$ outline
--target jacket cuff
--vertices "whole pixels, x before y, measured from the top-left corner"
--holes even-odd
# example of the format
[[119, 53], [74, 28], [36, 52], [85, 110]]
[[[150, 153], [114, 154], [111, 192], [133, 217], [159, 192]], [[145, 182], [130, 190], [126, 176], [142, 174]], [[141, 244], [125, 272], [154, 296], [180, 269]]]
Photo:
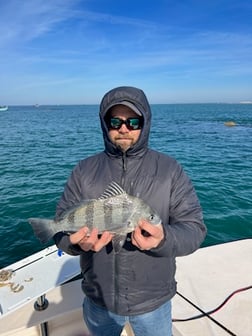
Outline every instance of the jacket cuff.
[[170, 232], [169, 234], [167, 231], [167, 230], [166, 226], [163, 226], [164, 230], [164, 237], [163, 239], [157, 247], [150, 250], [151, 254], [158, 257], [169, 257], [174, 255], [173, 241], [171, 238]]
[[76, 255], [80, 255], [83, 251], [78, 244], [72, 244], [70, 241], [70, 235], [65, 232], [59, 232], [55, 234], [53, 238], [57, 247], [66, 253], [74, 256]]

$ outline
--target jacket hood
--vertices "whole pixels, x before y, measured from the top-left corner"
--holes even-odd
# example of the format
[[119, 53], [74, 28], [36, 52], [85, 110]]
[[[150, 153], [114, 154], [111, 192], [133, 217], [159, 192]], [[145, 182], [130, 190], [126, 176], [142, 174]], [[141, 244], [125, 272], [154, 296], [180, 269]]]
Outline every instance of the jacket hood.
[[106, 124], [105, 119], [106, 114], [111, 107], [116, 105], [121, 104], [129, 103], [128, 106], [132, 106], [132, 108], [138, 115], [137, 110], [142, 116], [144, 121], [140, 136], [136, 144], [131, 148], [126, 151], [127, 155], [138, 154], [144, 153], [147, 149], [151, 123], [151, 111], [149, 103], [144, 92], [140, 89], [133, 87], [125, 86], [121, 86], [113, 89], [106, 93], [102, 99], [100, 105], [100, 112], [99, 114], [106, 152], [115, 155], [121, 155], [121, 151], [111, 142], [108, 136], [108, 129]]

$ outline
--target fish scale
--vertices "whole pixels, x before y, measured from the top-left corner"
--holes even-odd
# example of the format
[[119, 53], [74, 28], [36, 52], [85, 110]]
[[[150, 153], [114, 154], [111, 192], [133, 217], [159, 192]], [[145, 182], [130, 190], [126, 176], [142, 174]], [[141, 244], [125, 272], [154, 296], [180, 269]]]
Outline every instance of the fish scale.
[[104, 202], [103, 204], [104, 218], [105, 227], [107, 227], [109, 223], [112, 223], [113, 221], [113, 215], [112, 217], [113, 212], [113, 208], [112, 204], [108, 204], [108, 202]]
[[84, 218], [86, 219], [83, 220], [83, 224], [86, 223], [90, 223], [91, 228], [92, 227], [94, 222], [94, 211], [95, 213], [94, 205], [93, 203], [89, 203], [86, 208], [83, 209], [86, 209]]

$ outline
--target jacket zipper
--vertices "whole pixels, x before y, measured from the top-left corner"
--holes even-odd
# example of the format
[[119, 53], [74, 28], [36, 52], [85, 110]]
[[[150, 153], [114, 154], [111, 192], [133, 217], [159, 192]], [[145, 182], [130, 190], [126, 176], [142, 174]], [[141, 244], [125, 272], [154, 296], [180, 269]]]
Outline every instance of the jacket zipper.
[[[118, 300], [119, 294], [118, 292], [119, 288], [117, 279], [118, 269], [118, 259], [116, 255], [114, 255], [114, 272], [115, 270], [114, 279], [115, 297], [114, 308], [115, 306], [115, 311], [118, 311]], [[121, 179], [121, 185], [124, 189], [125, 178], [125, 176], [127, 169], [127, 159], [125, 151], [122, 155], [122, 165], [123, 169]]]
[[123, 170], [121, 180], [121, 184], [123, 188], [124, 186], [125, 180], [125, 176], [127, 169], [127, 162], [126, 153], [124, 152], [122, 156], [122, 162]]

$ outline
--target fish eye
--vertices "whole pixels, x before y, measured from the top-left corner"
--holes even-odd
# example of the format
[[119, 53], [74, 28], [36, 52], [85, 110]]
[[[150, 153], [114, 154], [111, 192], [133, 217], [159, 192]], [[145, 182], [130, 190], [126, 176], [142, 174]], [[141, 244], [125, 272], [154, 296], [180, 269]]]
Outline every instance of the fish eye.
[[150, 220], [152, 221], [154, 218], [154, 214], [151, 214], [149, 217]]

